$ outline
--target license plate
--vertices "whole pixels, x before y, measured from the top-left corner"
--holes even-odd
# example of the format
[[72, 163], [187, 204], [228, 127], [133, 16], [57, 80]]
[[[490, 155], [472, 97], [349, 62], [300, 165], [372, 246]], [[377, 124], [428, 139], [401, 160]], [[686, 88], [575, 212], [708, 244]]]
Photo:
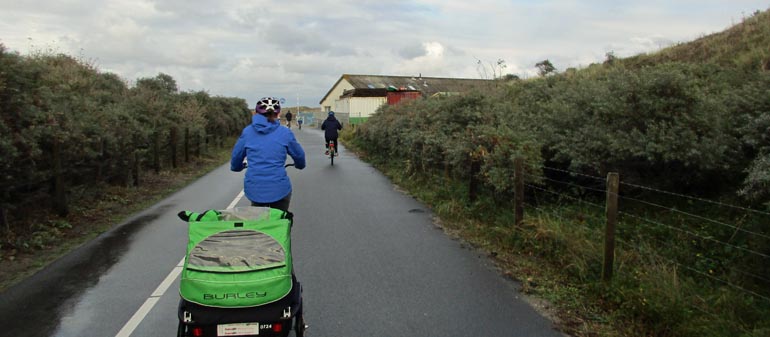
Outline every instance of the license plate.
[[236, 323], [232, 324], [222, 324], [217, 326], [217, 336], [234, 336], [255, 335], [259, 335], [259, 323]]

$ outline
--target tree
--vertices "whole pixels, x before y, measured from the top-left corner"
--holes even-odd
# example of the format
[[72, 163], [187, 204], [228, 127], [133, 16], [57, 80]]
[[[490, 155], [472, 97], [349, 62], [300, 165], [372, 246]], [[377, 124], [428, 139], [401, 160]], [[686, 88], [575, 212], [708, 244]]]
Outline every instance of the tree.
[[[507, 66], [504, 59], [498, 59], [496, 63], [496, 67], [493, 67], [493, 74], [495, 79], [500, 78], [502, 78], [502, 75], [503, 69], [507, 68]], [[498, 70], [495, 75], [494, 68], [495, 70], [495, 68]]]
[[[489, 69], [491, 73], [492, 77], [491, 79], [498, 79], [503, 77], [503, 71], [507, 66], [505, 60], [499, 58], [495, 63], [489, 62]], [[482, 60], [477, 58], [476, 67], [480, 77], [483, 79], [490, 79], [488, 75], [487, 67]]]
[[504, 81], [509, 81], [520, 80], [520, 78], [518, 75], [512, 74], [507, 74], [502, 77], [503, 82]]
[[556, 69], [551, 62], [547, 59], [540, 62], [536, 63], [536, 67], [538, 68], [538, 74], [543, 77], [553, 73], [557, 70]]
[[610, 51], [605, 54], [606, 60], [605, 58], [604, 64], [609, 65], [613, 65], [617, 59], [617, 57], [614, 53], [614, 51]]

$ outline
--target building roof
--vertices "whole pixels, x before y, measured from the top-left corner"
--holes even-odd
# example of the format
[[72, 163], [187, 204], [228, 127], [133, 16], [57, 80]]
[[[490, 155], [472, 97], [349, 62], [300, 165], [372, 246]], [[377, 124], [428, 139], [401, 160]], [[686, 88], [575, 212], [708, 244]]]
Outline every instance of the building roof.
[[387, 88], [378, 88], [372, 89], [366, 88], [364, 89], [356, 89], [344, 90], [344, 91], [341, 97], [385, 97], [387, 94]]
[[361, 75], [343, 74], [338, 80], [329, 90], [319, 103], [327, 99], [332, 90], [344, 79], [352, 85], [356, 91], [367, 89], [372, 89], [371, 93], [376, 93], [384, 97], [387, 92], [382, 90], [392, 86], [398, 89], [412, 91], [420, 91], [424, 97], [429, 97], [440, 92], [466, 92], [475, 88], [483, 88], [492, 84], [492, 80], [453, 78], [423, 77], [419, 76], [394, 76], [372, 75]]

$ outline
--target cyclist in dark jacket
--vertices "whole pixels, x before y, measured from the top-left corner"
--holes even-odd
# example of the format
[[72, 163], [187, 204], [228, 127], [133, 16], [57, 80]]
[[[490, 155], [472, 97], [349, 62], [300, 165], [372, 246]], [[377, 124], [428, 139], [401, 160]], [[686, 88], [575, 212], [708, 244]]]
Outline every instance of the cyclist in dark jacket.
[[334, 141], [336, 152], [339, 153], [339, 144], [337, 140], [338, 138], [338, 130], [342, 130], [342, 123], [337, 120], [334, 115], [334, 111], [329, 111], [327, 119], [321, 124], [321, 129], [325, 131], [326, 151], [326, 155], [330, 154], [329, 153], [329, 145], [330, 141]]
[[287, 123], [287, 127], [290, 128], [291, 128], [291, 124], [293, 117], [292, 113], [289, 110], [285, 116]]

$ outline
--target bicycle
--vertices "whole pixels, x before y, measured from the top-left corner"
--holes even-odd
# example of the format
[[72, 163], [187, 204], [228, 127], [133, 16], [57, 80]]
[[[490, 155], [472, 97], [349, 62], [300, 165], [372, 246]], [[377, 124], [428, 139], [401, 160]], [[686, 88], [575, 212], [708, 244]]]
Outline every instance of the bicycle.
[[334, 164], [334, 158], [337, 154], [335, 143], [335, 141], [331, 140], [329, 143], [329, 156], [331, 164], [332, 167]]

